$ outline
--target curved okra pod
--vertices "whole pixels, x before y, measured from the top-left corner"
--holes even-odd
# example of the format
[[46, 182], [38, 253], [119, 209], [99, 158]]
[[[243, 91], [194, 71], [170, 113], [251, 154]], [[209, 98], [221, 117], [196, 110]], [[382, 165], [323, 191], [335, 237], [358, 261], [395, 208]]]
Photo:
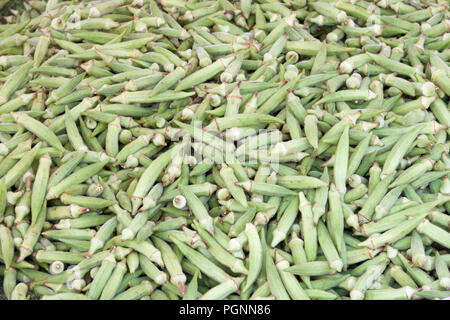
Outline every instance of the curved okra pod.
[[46, 193], [52, 161], [48, 153], [40, 158], [39, 162], [39, 166], [36, 175], [36, 181], [33, 185], [31, 197], [31, 222], [33, 226], [38, 219], [38, 215], [40, 214], [42, 206], [45, 200]]
[[6, 226], [2, 225], [0, 227], [0, 241], [2, 257], [6, 269], [9, 269], [13, 261], [14, 251], [15, 251], [13, 238], [11, 232]]
[[370, 237], [366, 240], [357, 245], [359, 246], [365, 246], [370, 248], [375, 249], [388, 243], [394, 242], [400, 239], [417, 227], [428, 214], [428, 212], [416, 217], [410, 220], [404, 222], [380, 235], [375, 235]]
[[28, 73], [31, 69], [33, 67], [34, 61], [29, 61], [24, 64], [13, 73], [3, 85], [0, 90], [0, 104], [3, 104], [7, 102], [11, 96], [18, 88], [23, 82], [26, 78]]
[[222, 269], [217, 266], [207, 258], [203, 255], [180, 241], [169, 235], [169, 237], [173, 243], [178, 247], [185, 257], [189, 260], [206, 275], [220, 283], [225, 281], [230, 277]]
[[39, 142], [30, 150], [4, 175], [2, 179], [4, 179], [7, 190], [8, 189], [17, 182], [17, 181], [29, 168], [36, 156], [42, 144], [43, 143]]
[[286, 289], [290, 296], [294, 300], [311, 300], [307, 294], [298, 281], [296, 277], [292, 273], [284, 271], [285, 269], [289, 267], [289, 262], [281, 256], [278, 251], [275, 251], [276, 266], [281, 278], [284, 285], [285, 285]]
[[144, 172], [140, 178], [133, 193], [131, 198], [132, 202], [133, 209], [132, 213], [136, 213], [142, 203], [143, 199], [145, 195], [151, 188], [158, 177], [158, 176], [164, 169], [170, 161], [172, 156], [176, 154], [178, 151], [179, 146], [174, 147], [174, 148], [167, 151], [162, 154], [146, 168]]
[[31, 117], [24, 113], [11, 113], [15, 121], [22, 126], [40, 138], [56, 148], [61, 151], [64, 151], [64, 148], [56, 135], [47, 127], [37, 120]]
[[89, 165], [73, 173], [69, 176], [65, 178], [57, 184], [49, 188], [47, 195], [47, 200], [54, 199], [61, 195], [65, 190], [67, 188], [71, 185], [80, 183], [85, 181], [100, 171], [110, 160], [103, 160], [103, 161]]
[[160, 239], [156, 237], [152, 237], [155, 244], [161, 252], [165, 267], [166, 267], [170, 275], [170, 282], [178, 287], [178, 289], [183, 295], [185, 291], [184, 286], [187, 279], [183, 271], [180, 263], [178, 260], [176, 255], [173, 250], [165, 241]]

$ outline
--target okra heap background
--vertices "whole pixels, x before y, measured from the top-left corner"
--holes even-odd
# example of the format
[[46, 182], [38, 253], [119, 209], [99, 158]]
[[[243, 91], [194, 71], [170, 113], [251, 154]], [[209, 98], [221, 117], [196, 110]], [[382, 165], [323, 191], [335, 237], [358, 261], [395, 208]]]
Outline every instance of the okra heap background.
[[0, 265], [4, 296], [9, 299], [290, 299], [441, 299], [450, 296], [450, 183], [449, 176], [450, 13], [448, 1], [326, 1], [280, 0], [200, 1], [194, 0], [0, 1], [4, 11], [0, 32]]

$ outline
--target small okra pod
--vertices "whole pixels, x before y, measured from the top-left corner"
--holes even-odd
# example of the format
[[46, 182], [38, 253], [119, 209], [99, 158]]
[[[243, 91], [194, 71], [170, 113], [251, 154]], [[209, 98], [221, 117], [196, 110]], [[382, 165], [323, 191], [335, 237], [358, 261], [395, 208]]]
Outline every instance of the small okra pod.
[[376, 279], [382, 274], [387, 264], [385, 263], [383, 264], [379, 264], [370, 266], [357, 280], [354, 287], [350, 292], [350, 296], [352, 300], [360, 300], [364, 299], [365, 293], [372, 285]]
[[359, 199], [365, 195], [367, 194], [368, 188], [363, 184], [359, 184], [354, 188], [350, 190], [344, 195], [344, 199], [343, 199], [345, 203], [349, 203]]
[[38, 218], [35, 224], [29, 227], [26, 232], [22, 243], [19, 247], [19, 255], [16, 261], [17, 263], [23, 260], [28, 256], [32, 254], [33, 248], [37, 242], [44, 225], [46, 219], [45, 218], [47, 210], [47, 205], [46, 200], [41, 208], [41, 213], [38, 214]]
[[81, 196], [73, 196], [66, 193], [63, 193], [60, 197], [60, 199], [63, 204], [67, 204], [69, 205], [73, 204], [91, 209], [93, 210], [107, 208], [105, 207], [112, 206], [118, 202], [114, 201], [102, 199], [101, 199], [93, 197]]
[[123, 241], [131, 239], [134, 239], [137, 234], [139, 231], [144, 225], [147, 222], [149, 213], [148, 211], [142, 211], [138, 213], [137, 213], [128, 226], [122, 230], [121, 235], [121, 240]]
[[194, 50], [198, 59], [199, 59], [199, 66], [202, 67], [206, 67], [211, 64], [213, 63], [209, 54], [205, 48], [199, 45], [194, 45]]
[[61, 261], [58, 260], [54, 261], [50, 264], [49, 271], [52, 274], [59, 274], [63, 272], [65, 267], [64, 263]]
[[298, 176], [285, 175], [287, 176], [281, 176], [277, 177], [277, 184], [285, 187], [291, 189], [309, 189], [313, 188], [314, 189], [328, 186], [328, 183], [314, 177], [297, 175]]
[[424, 158], [424, 159], [419, 162], [418, 162], [411, 166], [400, 175], [390, 184], [389, 188], [393, 188], [403, 184], [412, 182], [413, 181], [421, 176], [428, 171], [431, 170], [434, 164], [434, 161], [430, 159], [426, 158]]
[[427, 219], [423, 219], [417, 227], [417, 231], [420, 233], [424, 234], [428, 237], [434, 241], [447, 248], [449, 248], [450, 246], [450, 233], [443, 229], [433, 224]]
[[222, 82], [229, 83], [233, 82], [233, 80], [237, 75], [242, 65], [243, 61], [242, 56], [238, 55], [236, 60], [230, 63], [224, 71], [220, 76], [220, 79]]
[[143, 296], [148, 295], [153, 291], [153, 287], [150, 281], [144, 280], [139, 284], [119, 294], [112, 299], [115, 300], [136, 300], [143, 297]]
[[374, 61], [381, 66], [393, 72], [396, 72], [403, 75], [408, 76], [413, 79], [415, 74], [421, 74], [420, 70], [416, 70], [416, 68], [409, 66], [403, 63], [392, 60], [383, 56], [370, 53], [366, 54]]
[[135, 274], [139, 266], [139, 254], [133, 251], [131, 253], [127, 255], [126, 260], [127, 268], [131, 274]]
[[220, 171], [220, 175], [222, 178], [224, 182], [226, 187], [234, 199], [240, 203], [243, 207], [247, 208], [248, 206], [247, 200], [244, 191], [238, 183], [238, 181], [234, 174], [233, 169], [223, 164], [221, 169]]
[[144, 240], [150, 237], [153, 233], [153, 231], [155, 224], [153, 221], [148, 221], [139, 231], [136, 236], [136, 239], [140, 241]]
[[448, 291], [432, 290], [425, 290], [423, 291], [418, 292], [420, 291], [415, 292], [413, 296], [416, 297], [432, 300], [445, 300], [448, 296]]
[[330, 263], [330, 267], [337, 271], [337, 272], [341, 272], [343, 267], [343, 263], [339, 256], [339, 255], [323, 222], [319, 221], [317, 227], [318, 239], [320, 246], [326, 257], [328, 262]]
[[270, 292], [276, 296], [280, 300], [290, 300], [290, 298], [283, 283], [279, 273], [275, 265], [270, 253], [266, 250], [265, 263], [265, 269], [268, 283], [269, 283]]
[[141, 135], [133, 141], [129, 143], [125, 146], [117, 153], [115, 157], [117, 161], [117, 163], [121, 163], [125, 161], [129, 155], [133, 154], [137, 152], [149, 144], [151, 137], [151, 135]]
[[448, 290], [450, 286], [450, 276], [447, 264], [441, 256], [442, 255], [437, 255], [435, 259], [435, 269], [438, 277], [440, 286]]
[[287, 235], [287, 233], [291, 227], [297, 216], [300, 203], [299, 200], [300, 194], [299, 197], [295, 196], [292, 199], [281, 217], [277, 226], [273, 232], [273, 238], [271, 244], [272, 249], [279, 243], [285, 239]]
[[75, 150], [83, 151], [87, 151], [88, 149], [83, 140], [77, 128], [76, 124], [71, 115], [69, 111], [69, 109], [66, 105], [65, 112], [65, 118], [64, 116], [65, 121], [66, 131], [70, 142], [72, 146]]
[[319, 130], [317, 124], [317, 117], [313, 115], [307, 115], [304, 119], [305, 133], [306, 139], [307, 137], [308, 141], [312, 147], [316, 150], [317, 150], [318, 146]]
[[309, 297], [301, 286], [294, 274], [293, 274], [284, 270], [289, 267], [289, 262], [281, 256], [278, 250], [275, 251], [276, 266], [283, 283], [285, 285], [286, 289], [290, 296], [294, 300], [309, 300]]
[[336, 151], [336, 160], [334, 166], [334, 180], [337, 191], [341, 194], [341, 199], [346, 190], [346, 182], [347, 172], [346, 170], [348, 166], [349, 158], [349, 128], [350, 127], [346, 126], [339, 140]]
[[186, 289], [186, 291], [183, 297], [183, 300], [196, 300], [198, 296], [198, 278], [199, 272], [195, 272], [194, 275], [191, 280]]
[[57, 136], [46, 126], [37, 120], [33, 118], [22, 112], [20, 113], [11, 113], [17, 123], [24, 127], [31, 132], [40, 138], [56, 148], [61, 151], [65, 151], [63, 147]]
[[173, 155], [177, 154], [179, 149], [180, 145], [178, 145], [171, 149], [170, 149], [162, 154], [156, 159], [146, 168], [144, 172], [140, 178], [132, 195], [132, 201], [133, 213], [136, 213], [142, 203], [143, 199], [145, 195], [151, 188], [159, 175], [169, 163]]
[[36, 98], [36, 94], [21, 94], [16, 97], [16, 98], [12, 99], [0, 107], [0, 114], [6, 114], [10, 112], [15, 111], [20, 108], [29, 104], [32, 100]]
[[205, 229], [212, 234], [214, 234], [213, 224], [212, 219], [203, 204], [198, 198], [190, 189], [185, 186], [179, 185], [179, 189], [183, 195], [186, 199], [189, 207], [192, 211], [194, 215], [199, 222], [201, 227]]
[[103, 248], [103, 247], [105, 243], [111, 236], [113, 232], [117, 225], [117, 219], [115, 218], [111, 218], [101, 226], [99, 230], [97, 231], [95, 235], [90, 241], [91, 242], [89, 250], [86, 255], [88, 258], [92, 256], [95, 252]]
[[84, 294], [78, 293], [72, 293], [66, 292], [68, 293], [59, 293], [51, 295], [46, 295], [42, 296], [41, 300], [93, 300]]
[[152, 227], [152, 231], [155, 232], [162, 232], [170, 230], [176, 230], [186, 225], [186, 218], [182, 216], [175, 218], [169, 218], [165, 220], [160, 222]]
[[306, 262], [298, 264], [293, 265], [285, 269], [285, 271], [290, 272], [297, 275], [304, 276], [313, 276], [332, 275], [336, 273], [336, 271], [332, 269], [327, 261], [313, 261], [311, 262]]
[[247, 291], [252, 285], [256, 280], [262, 268], [263, 260], [263, 254], [260, 237], [255, 226], [250, 223], [246, 224], [245, 232], [247, 236], [249, 245], [249, 268], [248, 275], [245, 281], [245, 286], [243, 291]]
[[200, 227], [198, 226], [197, 231], [202, 239], [207, 245], [209, 247], [208, 250], [211, 254], [223, 264], [229, 267], [233, 272], [238, 273], [247, 274], [248, 272], [243, 263], [242, 260], [236, 258], [232, 255], [224, 248], [208, 233]]
[[49, 188], [47, 195], [47, 200], [54, 199], [60, 196], [65, 190], [67, 188], [71, 185], [81, 183], [85, 181], [100, 171], [110, 160], [104, 160], [98, 163], [94, 163], [76, 171], [69, 176], [60, 181], [59, 183]]
[[141, 241], [133, 240], [120, 241], [119, 237], [115, 237], [114, 239], [113, 237], [113, 243], [116, 243], [125, 247], [131, 248], [138, 252], [143, 254], [147, 256], [150, 260], [156, 263], [163, 268], [164, 264], [164, 263], [161, 257], [161, 252], [156, 248], [153, 245], [149, 240], [145, 240]]
[[31, 69], [33, 67], [34, 61], [29, 61], [24, 64], [19, 68], [9, 77], [0, 90], [0, 103], [3, 104], [8, 101], [11, 96], [18, 88], [27, 76], [28, 73]]
[[3, 278], [3, 291], [7, 299], [11, 299], [11, 295], [16, 285], [17, 277], [17, 270], [14, 268], [10, 267], [4, 271]]
[[6, 187], [9, 188], [15, 184], [25, 173], [29, 169], [39, 150], [43, 142], [39, 142], [32, 149], [25, 153], [25, 155], [2, 177], [5, 181]]
[[[253, 294], [250, 298], [250, 300], [256, 300], [269, 297], [271, 293], [268, 281], [264, 281], [261, 286], [256, 289]], [[276, 298], [273, 295], [274, 299]]]
[[27, 300], [29, 299], [28, 292], [28, 285], [22, 282], [16, 285], [11, 293], [10, 301], [11, 300]]
[[41, 208], [44, 201], [47, 188], [47, 184], [49, 179], [50, 168], [52, 161], [48, 153], [40, 158], [39, 162], [39, 166], [36, 174], [36, 178], [35, 182], [33, 186], [31, 197], [31, 204], [32, 224], [36, 223], [38, 215], [41, 211]]
[[344, 215], [339, 193], [336, 189], [333, 182], [330, 187], [328, 198], [330, 208], [327, 217], [327, 227], [334, 244], [337, 249], [339, 253], [342, 253], [343, 240], [344, 220]]
[[6, 226], [2, 225], [0, 227], [0, 241], [2, 257], [6, 269], [9, 269], [11, 265], [13, 262], [14, 252], [15, 250], [14, 243], [11, 231]]
[[[219, 132], [235, 127], [242, 127], [259, 125], [267, 123], [279, 123], [283, 125], [284, 121], [272, 116], [265, 114], [255, 113], [250, 114], [239, 114], [231, 116], [219, 118], [216, 118], [214, 122], [205, 127], [206, 131]], [[254, 129], [252, 129], [252, 130], [254, 134]]]
[[118, 261], [120, 262], [116, 263], [115, 267], [104, 287], [99, 298], [101, 300], [107, 300], [111, 299], [115, 296], [121, 282], [127, 270], [126, 263], [123, 261]]
[[317, 222], [320, 218], [325, 212], [328, 196], [328, 187], [329, 179], [328, 170], [325, 166], [325, 168], [320, 178], [323, 181], [328, 185], [324, 186], [323, 186], [316, 189], [314, 196], [314, 200], [312, 205], [312, 209], [313, 219], [314, 223], [317, 224]]
[[423, 268], [425, 265], [426, 259], [425, 250], [420, 235], [415, 231], [413, 231], [411, 239], [411, 259], [414, 264], [419, 267]]
[[216, 280], [217, 282], [221, 282], [225, 281], [230, 277], [222, 269], [217, 266], [209, 259], [199, 252], [191, 248], [185, 244], [171, 236], [169, 236], [170, 240], [178, 247], [185, 257], [201, 270], [204, 274], [211, 278]]
[[380, 203], [375, 207], [375, 211], [374, 220], [376, 221], [387, 215], [392, 207], [398, 199], [400, 195], [405, 187], [406, 186], [398, 186], [389, 191], [383, 198]]
[[[277, 92], [268, 99], [258, 108], [257, 113], [266, 115], [272, 112], [288, 95], [290, 91], [294, 89], [300, 79], [303, 75], [303, 72], [296, 77], [282, 86]], [[281, 123], [283, 122], [278, 122]]]
[[389, 273], [395, 281], [396, 282], [401, 286], [408, 286], [415, 289], [417, 288], [417, 285], [411, 277], [403, 270], [401, 266], [397, 265], [392, 265], [389, 269]]
[[35, 256], [37, 261], [42, 262], [51, 263], [57, 261], [64, 263], [71, 264], [77, 264], [83, 260], [85, 258], [81, 255], [76, 253], [61, 251], [52, 251], [40, 250], [36, 252], [36, 256]]
[[258, 182], [248, 180], [250, 181], [238, 182], [236, 184], [244, 188], [248, 192], [252, 193], [255, 192], [262, 195], [271, 196], [285, 196], [296, 195], [295, 192], [284, 187], [269, 183]]
[[339, 70], [341, 73], [345, 73], [349, 74], [356, 68], [358, 68], [370, 62], [371, 61], [371, 57], [365, 54], [358, 54], [348, 58], [341, 62], [340, 67], [339, 65]]
[[89, 208], [87, 208], [81, 207], [75, 204], [72, 204], [68, 206], [56, 206], [48, 208], [47, 213], [47, 219], [50, 220], [57, 220], [67, 218], [76, 218], [78, 217], [82, 214], [86, 213], [90, 211]]
[[387, 192], [389, 184], [391, 183], [394, 177], [394, 172], [381, 179], [381, 181], [374, 187], [373, 191], [369, 196], [361, 209], [358, 213], [360, 220], [366, 221], [370, 221], [374, 213], [376, 207], [380, 202], [383, 198]]
[[[127, 193], [128, 192], [122, 191], [124, 190], [119, 190], [116, 195], [117, 200], [120, 206], [125, 209], [125, 210], [130, 211], [132, 210], [131, 203], [131, 201]], [[109, 202], [113, 205], [117, 202]], [[136, 181], [135, 179], [134, 181]]]
[[168, 281], [166, 273], [164, 271], [160, 271], [148, 258], [141, 254], [139, 256], [139, 263], [144, 273], [157, 284], [163, 285], [164, 284]]
[[27, 216], [30, 214], [31, 198], [31, 191], [25, 191], [15, 205], [15, 217], [16, 215], [15, 222], [16, 224], [21, 222], [25, 220], [27, 220]]
[[303, 192], [299, 192], [299, 210], [301, 214], [301, 218], [302, 234], [305, 245], [305, 249], [306, 257], [308, 261], [315, 261], [317, 254], [317, 231], [315, 226], [313, 214], [310, 201], [308, 201]]
[[369, 170], [369, 179], [368, 184], [369, 196], [373, 191], [376, 185], [377, 186], [380, 181], [381, 168], [380, 167], [378, 163], [379, 162], [374, 162], [374, 163], [370, 169]]
[[[403, 207], [397, 211], [393, 212], [389, 215], [377, 221], [366, 223], [361, 226], [361, 232], [366, 235], [370, 235], [388, 230], [393, 227], [407, 220], [408, 217], [416, 217], [419, 215], [431, 210], [435, 207], [442, 203], [442, 200], [437, 200], [419, 204], [413, 201], [408, 202], [412, 202], [413, 206], [409, 205], [409, 206], [405, 208]], [[394, 211], [394, 206], [390, 211]]]
[[41, 234], [51, 239], [57, 240], [62, 239], [84, 240], [89, 240], [96, 234], [95, 230], [91, 229], [67, 229], [63, 230], [46, 230]]
[[220, 58], [215, 62], [193, 73], [182, 80], [176, 85], [175, 91], [181, 91], [206, 81], [217, 74], [224, 71], [229, 64], [236, 59], [236, 56], [232, 56], [227, 58]]
[[143, 200], [143, 206], [138, 211], [142, 211], [154, 208], [162, 195], [163, 191], [163, 187], [161, 183], [156, 183], [150, 190]]
[[198, 299], [200, 300], [220, 300], [224, 299], [230, 295], [232, 293], [238, 290], [240, 285], [244, 280], [244, 279], [243, 275], [242, 277], [234, 278], [230, 278], [218, 285], [214, 287], [209, 290]]
[[156, 246], [160, 249], [165, 266], [170, 275], [170, 282], [177, 287], [180, 293], [184, 294], [185, 290], [184, 285], [187, 279], [183, 271], [180, 263], [175, 253], [171, 247], [165, 241], [160, 239], [156, 237], [152, 237], [153, 241], [154, 241]]
[[109, 123], [108, 126], [106, 137], [106, 141], [105, 148], [106, 152], [109, 156], [114, 157], [118, 154], [119, 150], [119, 136], [121, 129], [120, 119], [118, 115], [115, 120]]
[[424, 219], [428, 214], [428, 212], [416, 217], [410, 220], [406, 221], [387, 231], [380, 235], [373, 235], [364, 241], [357, 245], [359, 246], [363, 246], [375, 249], [388, 243], [394, 242], [402, 238], [421, 224], [422, 220], [427, 221], [429, 220]]

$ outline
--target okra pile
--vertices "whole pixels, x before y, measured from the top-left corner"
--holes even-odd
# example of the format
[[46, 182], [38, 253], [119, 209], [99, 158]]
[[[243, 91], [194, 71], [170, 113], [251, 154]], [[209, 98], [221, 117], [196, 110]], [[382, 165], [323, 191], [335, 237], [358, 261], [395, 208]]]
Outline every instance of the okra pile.
[[0, 20], [0, 271], [4, 296], [8, 299], [80, 300], [277, 299], [345, 300], [444, 299], [450, 296], [450, 138], [450, 14], [448, 1], [282, 0], [28, 0]]

